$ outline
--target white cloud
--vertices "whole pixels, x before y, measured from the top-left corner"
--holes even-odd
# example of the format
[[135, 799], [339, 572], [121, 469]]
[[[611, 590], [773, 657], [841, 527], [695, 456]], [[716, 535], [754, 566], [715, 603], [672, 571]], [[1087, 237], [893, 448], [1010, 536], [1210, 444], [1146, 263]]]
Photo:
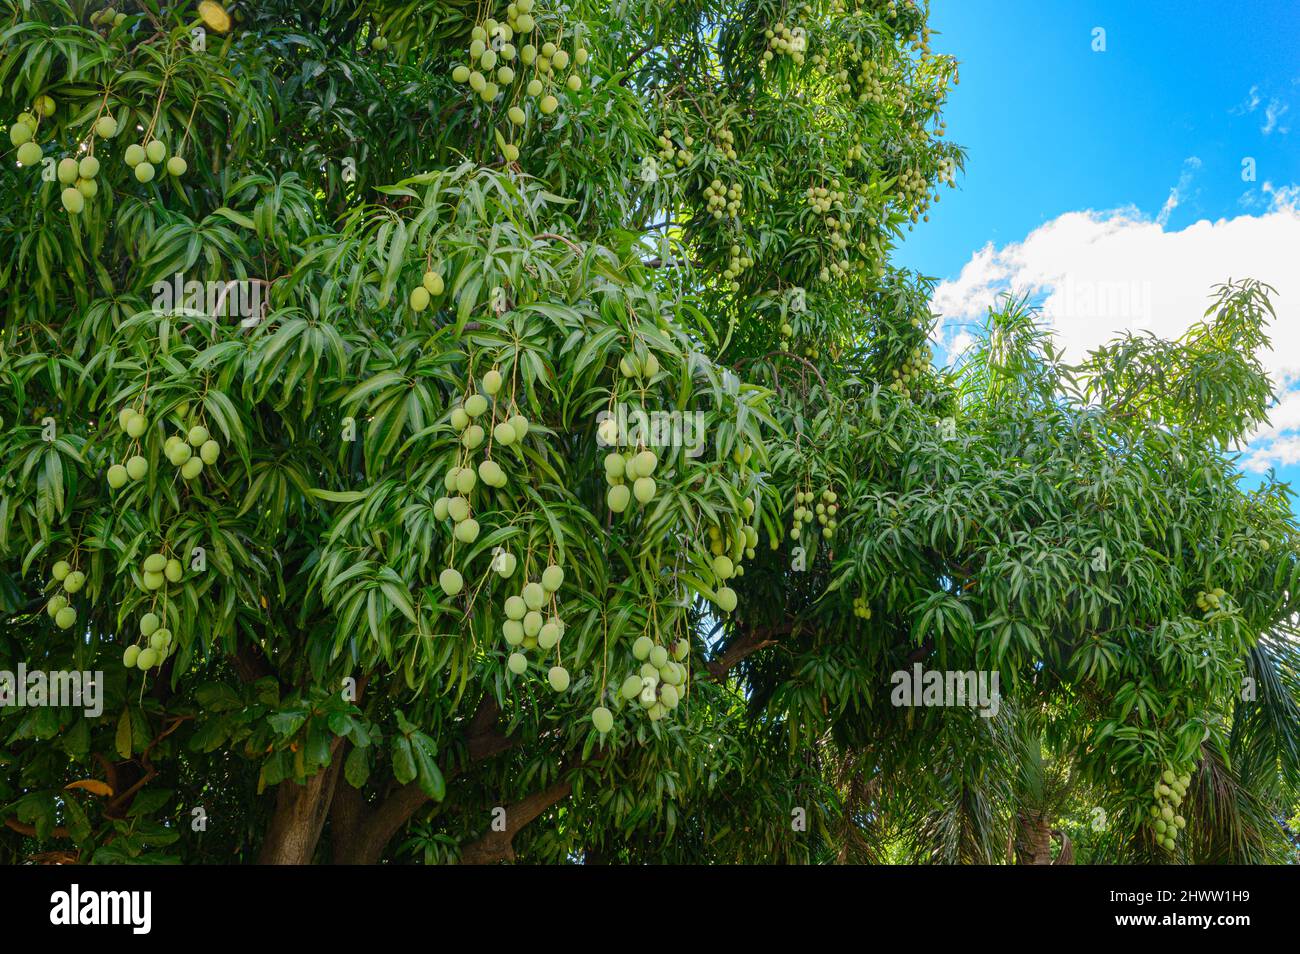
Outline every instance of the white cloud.
[[[1264, 122], [1259, 130], [1266, 136], [1275, 131], [1284, 134], [1289, 133], [1289, 126], [1279, 126], [1279, 119], [1289, 111], [1289, 105], [1285, 100], [1271, 95], [1264, 110]], [[1263, 102], [1258, 85], [1252, 85], [1245, 100], [1228, 111], [1235, 115], [1247, 115], [1255, 112]], [[1300, 76], [1292, 81], [1292, 86], [1300, 84]]]
[[[1086, 210], [1066, 213], [1037, 228], [1023, 240], [998, 248], [991, 243], [974, 254], [956, 279], [937, 285], [931, 308], [941, 317], [937, 333], [949, 351], [970, 322], [980, 322], [1002, 293], [1028, 294], [1036, 301], [1069, 360], [1077, 360], [1122, 332], [1145, 330], [1165, 338], [1175, 338], [1203, 317], [1213, 285], [1232, 279], [1255, 278], [1274, 286], [1276, 319], [1268, 329], [1273, 345], [1261, 358], [1276, 383], [1287, 388], [1300, 382], [1300, 185], [1276, 187], [1266, 181], [1250, 198], [1263, 212], [1214, 221], [1202, 220], [1174, 232], [1132, 207], [1106, 211]], [[1300, 395], [1289, 394], [1273, 418], [1273, 427], [1261, 431], [1249, 450], [1248, 463], [1255, 470], [1279, 462], [1300, 463]], [[1170, 198], [1176, 207], [1186, 189], [1191, 170], [1187, 168]]]
[[1289, 133], [1289, 126], [1279, 126], [1279, 121], [1284, 114], [1288, 112], [1290, 106], [1273, 97], [1265, 109], [1265, 122], [1260, 131], [1265, 135], [1269, 135], [1275, 130], [1283, 134]]
[[1259, 188], [1250, 188], [1239, 197], [1238, 202], [1244, 208], [1255, 210], [1269, 211], [1288, 208], [1300, 209], [1300, 185], [1286, 185], [1278, 187], [1266, 180]]
[[1300, 463], [1300, 391], [1292, 390], [1283, 395], [1278, 404], [1269, 414], [1270, 422], [1250, 437], [1245, 462], [1246, 469], [1263, 471], [1269, 468]]
[[1201, 167], [1202, 163], [1198, 157], [1192, 156], [1185, 160], [1177, 185], [1171, 189], [1169, 196], [1157, 217], [1157, 223], [1162, 226], [1166, 224], [1170, 215], [1181, 203], [1186, 196], [1195, 172]]
[[1235, 114], [1244, 114], [1252, 112], [1256, 109], [1261, 101], [1258, 85], [1254, 85], [1250, 88], [1246, 101], [1229, 111]]

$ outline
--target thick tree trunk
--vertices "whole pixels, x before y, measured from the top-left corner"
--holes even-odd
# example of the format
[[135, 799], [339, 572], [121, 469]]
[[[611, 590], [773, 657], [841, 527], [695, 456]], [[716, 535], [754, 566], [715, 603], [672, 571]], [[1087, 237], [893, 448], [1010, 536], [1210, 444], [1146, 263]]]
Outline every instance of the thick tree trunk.
[[361, 792], [343, 780], [332, 820], [333, 864], [371, 865], [379, 863], [390, 840], [429, 799], [414, 781], [398, 789], [372, 811], [367, 812]]
[[341, 762], [336, 751], [332, 763], [302, 784], [292, 781], [283, 781], [276, 787], [276, 807], [257, 860], [259, 864], [274, 865], [312, 864], [325, 819], [328, 815]]
[[[330, 817], [331, 827], [332, 861], [336, 864], [370, 865], [380, 862], [390, 840], [429, 800], [417, 783], [412, 782], [398, 788], [372, 808], [366, 803], [363, 793], [342, 778], [338, 784]], [[509, 749], [515, 743], [497, 730], [495, 724], [500, 712], [495, 700], [489, 695], [483, 698], [466, 728], [465, 739], [469, 765], [483, 761]], [[458, 765], [443, 770], [448, 784], [467, 767]]]

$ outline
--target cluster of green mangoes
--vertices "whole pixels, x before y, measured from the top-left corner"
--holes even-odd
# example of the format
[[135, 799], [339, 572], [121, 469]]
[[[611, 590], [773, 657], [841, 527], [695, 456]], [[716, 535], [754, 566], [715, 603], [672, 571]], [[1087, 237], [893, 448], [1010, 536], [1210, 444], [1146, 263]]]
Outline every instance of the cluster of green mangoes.
[[739, 217], [743, 195], [743, 185], [737, 181], [725, 187], [721, 180], [715, 178], [704, 190], [709, 213], [717, 220], [721, 220], [724, 216]]
[[[627, 675], [618, 694], [625, 703], [638, 702], [651, 721], [657, 721], [678, 706], [684, 693], [688, 674], [683, 662], [689, 655], [690, 648], [688, 640], [679, 639], [669, 648], [657, 643], [647, 635], [642, 635], [633, 642], [632, 652], [634, 659], [642, 663], [638, 672]], [[595, 711], [592, 718], [599, 729], [605, 718], [597, 723]], [[612, 725], [612, 715], [608, 723]]]
[[810, 186], [806, 191], [806, 202], [816, 212], [821, 215], [827, 215], [835, 204], [844, 202], [847, 194], [841, 190], [839, 180], [834, 180], [831, 188], [820, 186]]
[[98, 192], [98, 184], [95, 178], [100, 170], [99, 160], [92, 155], [87, 155], [78, 160], [68, 156], [61, 159], [56, 168], [57, 180], [66, 187], [61, 191], [61, 203], [66, 211], [74, 215], [80, 214], [84, 209], [86, 200], [95, 197]]
[[1227, 596], [1226, 591], [1222, 588], [1216, 587], [1211, 590], [1198, 592], [1196, 600], [1196, 605], [1205, 613], [1211, 613], [1219, 610], [1222, 602]]
[[836, 91], [842, 94], [847, 94], [851, 92], [852, 87], [849, 81], [849, 73], [847, 69], [841, 69], [832, 76], [836, 84]]
[[711, 567], [717, 582], [715, 604], [726, 613], [733, 612], [738, 604], [738, 596], [730, 586], [725, 585], [727, 580], [743, 575], [744, 568], [738, 558], [734, 562], [725, 550], [726, 542], [717, 526], [710, 526], [710, 548], [716, 552], [711, 562]]
[[[879, 17], [894, 35], [915, 46], [928, 45], [930, 30], [924, 23], [924, 13], [914, 0], [854, 0], [854, 8], [860, 10], [865, 6]], [[842, 9], [844, 0], [835, 0], [836, 6]]]
[[[801, 27], [791, 28], [783, 22], [779, 22], [763, 32], [768, 44], [762, 55], [763, 63], [769, 63], [778, 55], [788, 55], [796, 65], [802, 65], [805, 61], [805, 33]], [[796, 13], [797, 7], [789, 11], [792, 15]]]
[[797, 540], [801, 536], [804, 524], [814, 520], [821, 526], [823, 538], [828, 540], [832, 538], [838, 525], [838, 497], [835, 491], [828, 488], [822, 490], [819, 501], [813, 491], [797, 491], [795, 499], [796, 507], [793, 514], [790, 536], [792, 540]]
[[865, 597], [861, 596], [857, 596], [853, 600], [852, 605], [854, 616], [864, 620], [870, 620], [872, 613]]
[[[734, 590], [726, 584], [730, 580], [744, 575], [743, 559], [753, 559], [758, 541], [757, 528], [742, 521], [751, 519], [756, 511], [753, 500], [745, 497], [740, 508], [743, 520], [738, 521], [733, 528], [722, 528], [712, 525], [708, 528], [709, 550], [712, 558], [710, 566], [718, 584], [715, 603], [725, 613], [733, 612], [738, 604], [738, 597]], [[749, 458], [745, 452], [738, 452], [746, 462]]]
[[[148, 472], [148, 462], [141, 454], [134, 454], [128, 458], [125, 464], [114, 464], [109, 467], [107, 473], [107, 481], [110, 487], [115, 490], [124, 486], [128, 480], [137, 481], [144, 479]], [[128, 405], [119, 412], [118, 421], [121, 431], [133, 439], [140, 439], [148, 430], [148, 420], [146, 416]]]
[[143, 589], [148, 592], [154, 592], [164, 587], [167, 582], [176, 583], [180, 582], [183, 577], [183, 566], [177, 558], [168, 558], [164, 553], [156, 552], [146, 557], [141, 565], [141, 584]]
[[753, 267], [755, 259], [743, 253], [739, 244], [732, 244], [729, 249], [729, 256], [727, 265], [723, 272], [723, 279], [730, 283], [731, 291], [740, 291], [739, 282], [735, 280], [746, 270]]
[[[844, 95], [853, 96], [860, 105], [893, 106], [900, 111], [906, 107], [907, 91], [886, 66], [874, 60], [874, 51], [857, 39], [844, 57], [847, 65], [835, 74], [838, 92]], [[829, 72], [829, 63], [824, 61], [820, 65]]]
[[895, 186], [899, 196], [899, 203], [903, 208], [910, 209], [912, 221], [916, 221], [919, 215], [927, 211], [931, 201], [928, 181], [915, 167], [901, 170], [898, 175]]
[[[829, 186], [809, 186], [805, 194], [806, 202], [813, 211], [823, 218], [833, 255], [839, 256], [819, 269], [819, 281], [829, 281], [832, 277], [845, 278], [850, 272], [852, 265], [847, 253], [852, 242], [848, 234], [851, 224], [845, 206], [848, 197], [839, 178], [834, 178]], [[864, 241], [856, 243], [859, 251], [865, 254], [868, 249]]]
[[[502, 625], [503, 634], [507, 644], [513, 650], [507, 660], [507, 666], [514, 675], [522, 675], [528, 668], [527, 652], [536, 648], [546, 653], [557, 646], [565, 633], [567, 626], [560, 614], [557, 594], [564, 581], [563, 568], [553, 562], [543, 570], [540, 581], [527, 581], [518, 593], [507, 597], [504, 604], [505, 620]], [[554, 691], [563, 693], [570, 685], [570, 673], [561, 665], [557, 664], [548, 670], [548, 681]], [[549, 603], [550, 618], [542, 616]]]
[[841, 279], [848, 277], [852, 269], [852, 261], [846, 256], [837, 260], [833, 260], [829, 264], [822, 267], [819, 271], [819, 280], [823, 282], [828, 282], [833, 277]]
[[660, 159], [666, 163], [673, 164], [678, 168], [682, 168], [694, 159], [695, 155], [691, 148], [694, 144], [694, 140], [689, 132], [683, 131], [680, 141], [682, 146], [678, 146], [672, 129], [667, 129], [658, 136], [660, 148], [659, 153]]
[[201, 424], [194, 424], [182, 435], [170, 435], [164, 443], [164, 454], [172, 465], [178, 468], [184, 481], [192, 481], [199, 477], [204, 467], [213, 465], [219, 460], [220, 448], [218, 442], [212, 439], [207, 428]]
[[858, 82], [859, 88], [858, 99], [859, 103], [881, 106], [885, 105], [888, 99], [886, 92], [886, 84], [881, 78], [880, 68], [870, 58], [864, 58], [859, 62]]
[[89, 22], [92, 26], [105, 30], [121, 25], [127, 18], [127, 14], [116, 11], [113, 7], [109, 6], [90, 15]]
[[627, 379], [638, 378], [647, 382], [651, 380], [660, 372], [660, 362], [653, 351], [646, 350], [643, 355], [631, 350], [620, 357], [619, 372]]
[[123, 664], [127, 669], [134, 668], [144, 671], [160, 666], [176, 650], [173, 635], [167, 628], [162, 627], [158, 615], [151, 611], [145, 613], [140, 622], [140, 636], [148, 642], [128, 646], [123, 652]]
[[780, 350], [789, 352], [791, 343], [790, 340], [794, 334], [794, 327], [788, 322], [783, 322], [780, 327]]
[[[832, 189], [818, 188], [809, 190], [809, 202], [815, 211], [824, 216], [823, 221], [831, 248], [832, 260], [820, 268], [818, 278], [825, 283], [833, 277], [846, 278], [852, 267], [847, 251], [851, 243], [847, 233], [850, 223], [841, 208], [839, 216], [830, 214], [833, 204], [845, 202], [846, 195], [840, 188], [840, 181], [835, 179]], [[859, 249], [865, 252], [865, 243], [859, 243]]]
[[[451, 497], [441, 497], [435, 502], [434, 513], [437, 519], [444, 520], [449, 517], [453, 522], [453, 536], [459, 543], [472, 544], [480, 535], [480, 526], [472, 516], [470, 502], [467, 496], [458, 493]], [[472, 467], [453, 467], [448, 472], [445, 479], [447, 485], [474, 487], [477, 482], [477, 475]], [[439, 579], [440, 585], [446, 594], [455, 597], [463, 587], [463, 577], [454, 567], [448, 567], [441, 572]]]
[[[791, 339], [794, 334], [794, 327], [785, 321], [780, 327], [781, 336], [779, 344], [782, 351], [791, 352]], [[814, 362], [820, 358], [821, 352], [815, 344], [810, 342], [802, 348], [803, 357]]]
[[[590, 52], [575, 38], [572, 56], [557, 42], [545, 41], [539, 47], [530, 41], [517, 48], [513, 40], [527, 38], [537, 27], [533, 12], [533, 0], [517, 0], [508, 6], [505, 23], [488, 17], [473, 28], [468, 52], [469, 64], [457, 64], [452, 71], [452, 81], [466, 85], [485, 102], [492, 102], [531, 67], [532, 74], [523, 88], [526, 96], [537, 100], [537, 108], [543, 115], [551, 115], [559, 107], [559, 101], [553, 92], [561, 72], [573, 65], [574, 69], [564, 78], [564, 85], [571, 93], [582, 89], [583, 81], [575, 68], [588, 64]], [[508, 118], [513, 126], [524, 126], [527, 116], [517, 100], [508, 108]], [[503, 141], [503, 157], [512, 162], [518, 159], [518, 147]], [[525, 71], [517, 71], [514, 65], [517, 59]]]
[[[503, 376], [495, 367], [484, 374], [481, 383], [481, 393], [470, 394], [460, 405], [452, 408], [449, 418], [452, 429], [459, 434], [462, 446], [468, 451], [474, 451], [484, 443], [488, 431], [476, 421], [492, 408], [491, 431], [493, 443], [508, 447], [523, 441], [529, 433], [530, 423], [526, 417], [518, 412], [508, 417], [500, 401], [491, 406], [488, 401], [497, 397], [504, 383]], [[505, 487], [507, 481], [501, 468], [488, 458], [478, 465], [478, 474], [487, 486], [497, 488]], [[459, 484], [468, 481], [472, 490], [474, 473], [473, 468], [459, 468], [463, 475], [458, 477]], [[453, 489], [449, 481], [448, 490]]]
[[1149, 823], [1153, 830], [1157, 844], [1169, 851], [1175, 850], [1178, 833], [1186, 827], [1186, 819], [1175, 811], [1183, 801], [1191, 782], [1190, 772], [1178, 775], [1171, 769], [1166, 769], [1156, 784], [1154, 792], [1155, 803], [1149, 808]]
[[734, 134], [728, 127], [724, 126], [717, 131], [717, 148], [722, 157], [730, 161], [736, 161], [738, 157], [734, 147], [735, 141]]
[[132, 168], [137, 181], [143, 184], [151, 181], [156, 177], [156, 166], [166, 161], [165, 167], [168, 174], [174, 177], [180, 177], [188, 171], [188, 162], [179, 155], [173, 155], [169, 158], [166, 144], [160, 139], [154, 138], [143, 144], [136, 143], [127, 146], [123, 156], [126, 165]]
[[630, 449], [624, 452], [612, 451], [605, 456], [604, 463], [605, 475], [609, 488], [607, 492], [607, 504], [613, 513], [622, 513], [627, 509], [633, 496], [641, 505], [647, 505], [653, 501], [657, 492], [657, 485], [653, 475], [659, 461], [657, 454], [648, 448], [638, 451]]
[[[502, 466], [488, 454], [476, 467], [470, 466], [468, 455], [484, 444], [488, 431], [478, 421], [490, 409], [489, 399], [499, 394], [504, 383], [501, 373], [493, 367], [482, 377], [481, 392], [472, 393], [450, 411], [449, 418], [451, 427], [458, 434], [465, 453], [461, 464], [451, 467], [444, 477], [444, 487], [451, 496], [440, 497], [434, 504], [434, 514], [437, 520], [453, 520], [453, 536], [459, 542], [470, 545], [479, 537], [480, 525], [471, 515], [470, 496], [480, 481], [487, 487], [501, 489], [508, 485], [508, 478]], [[507, 447], [523, 442], [530, 430], [530, 421], [520, 413], [496, 418], [502, 406], [499, 402], [493, 409], [492, 442]], [[463, 577], [454, 567], [447, 567], [439, 576], [440, 586], [448, 596], [456, 596], [463, 587]], [[504, 578], [513, 573], [516, 558], [505, 553], [495, 567]]]
[[39, 143], [38, 136], [40, 120], [53, 116], [57, 108], [54, 99], [46, 94], [37, 97], [32, 107], [32, 111], [19, 114], [9, 129], [11, 144], [17, 148], [16, 159], [24, 167], [39, 165], [43, 157], [43, 151]]
[[422, 312], [428, 308], [433, 298], [441, 296], [445, 289], [445, 282], [440, 272], [433, 269], [427, 269], [423, 275], [421, 284], [411, 290], [408, 301], [412, 310], [416, 312]]
[[[487, 430], [476, 422], [490, 409], [489, 398], [498, 395], [504, 379], [495, 368], [485, 373], [482, 383], [482, 393], [472, 393], [459, 405], [452, 408], [449, 417], [452, 429], [460, 435], [461, 444], [466, 450], [473, 451], [483, 444], [487, 436]], [[493, 439], [504, 446], [509, 446], [525, 439], [529, 430], [529, 421], [522, 415], [516, 414], [509, 417], [502, 417], [492, 428]], [[494, 407], [492, 420], [496, 420], [496, 411]], [[473, 470], [468, 473], [472, 479]]]
[[847, 220], [833, 215], [828, 215], [824, 221], [829, 233], [831, 245], [837, 253], [842, 253], [848, 248], [850, 241], [845, 234], [845, 230], [848, 226]]
[[55, 593], [47, 603], [46, 612], [60, 629], [67, 629], [75, 624], [77, 617], [76, 609], [70, 605], [68, 597], [80, 591], [84, 586], [86, 578], [82, 571], [74, 569], [67, 560], [59, 560], [52, 566], [51, 575], [54, 582], [60, 584], [63, 592]]
[[919, 344], [909, 355], [900, 368], [894, 368], [891, 372], [893, 379], [891, 383], [891, 388], [909, 398], [914, 396], [913, 386], [930, 367], [933, 355], [932, 350], [928, 344]]
[[[710, 543], [710, 552], [713, 558], [711, 565], [715, 575], [720, 582], [744, 575], [744, 568], [741, 562], [741, 557], [753, 560], [757, 543], [757, 531], [755, 527], [743, 524], [734, 532], [724, 535], [723, 530], [716, 526], [710, 526], [707, 531]], [[752, 507], [752, 501], [746, 500], [746, 510]]]

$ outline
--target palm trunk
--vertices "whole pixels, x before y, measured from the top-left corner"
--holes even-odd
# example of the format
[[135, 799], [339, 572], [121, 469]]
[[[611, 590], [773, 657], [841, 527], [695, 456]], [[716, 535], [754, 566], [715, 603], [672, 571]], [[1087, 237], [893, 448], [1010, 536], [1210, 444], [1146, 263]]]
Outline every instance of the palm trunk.
[[1021, 811], [1017, 817], [1014, 850], [1016, 863], [1020, 865], [1052, 865], [1051, 846], [1051, 829], [1050, 820], [1042, 814], [1034, 811]]
[[[1073, 863], [1073, 850], [1070, 840], [1063, 831], [1052, 827], [1052, 819], [1044, 813], [1024, 809], [1017, 816], [1014, 837], [1014, 858], [1018, 865], [1069, 865]], [[1052, 858], [1052, 840], [1059, 840], [1061, 847], [1057, 859]]]

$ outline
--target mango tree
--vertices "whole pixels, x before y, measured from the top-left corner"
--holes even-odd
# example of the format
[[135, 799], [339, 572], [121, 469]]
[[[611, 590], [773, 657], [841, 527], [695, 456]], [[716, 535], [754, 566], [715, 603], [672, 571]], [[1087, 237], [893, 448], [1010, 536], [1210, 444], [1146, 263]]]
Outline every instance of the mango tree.
[[[5, 854], [82, 861], [656, 861], [989, 860], [1012, 839], [1022, 860], [1040, 860], [1066, 812], [1106, 811], [1096, 856], [1275, 858], [1283, 833], [1269, 815], [1295, 782], [1294, 528], [1285, 487], [1242, 491], [1223, 447], [1262, 419], [1271, 390], [1256, 360], [1268, 314], [1264, 288], [1225, 287], [1212, 320], [1180, 343], [1126, 339], [1071, 368], [1015, 302], [991, 317], [984, 345], [950, 371], [933, 364], [928, 281], [889, 265], [889, 252], [963, 166], [940, 117], [957, 65], [931, 49], [924, 11], [912, 2], [361, 2], [131, 5], [3, 0], [0, 4], [0, 112], [15, 151], [3, 165], [0, 467], [0, 669], [98, 673], [102, 713], [72, 704], [7, 707], [3, 712]], [[914, 666], [999, 673], [1001, 715], [892, 704], [891, 674]]]

